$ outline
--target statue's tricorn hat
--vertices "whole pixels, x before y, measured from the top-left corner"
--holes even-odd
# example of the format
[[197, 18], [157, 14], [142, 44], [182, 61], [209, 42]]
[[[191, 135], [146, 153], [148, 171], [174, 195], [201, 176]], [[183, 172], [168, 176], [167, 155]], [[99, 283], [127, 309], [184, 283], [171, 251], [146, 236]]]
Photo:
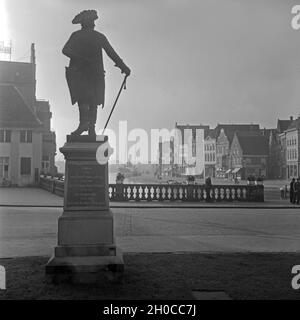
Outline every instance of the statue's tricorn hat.
[[81, 24], [85, 22], [94, 21], [98, 19], [97, 11], [95, 10], [85, 10], [76, 15], [75, 17], [72, 21], [73, 24]]

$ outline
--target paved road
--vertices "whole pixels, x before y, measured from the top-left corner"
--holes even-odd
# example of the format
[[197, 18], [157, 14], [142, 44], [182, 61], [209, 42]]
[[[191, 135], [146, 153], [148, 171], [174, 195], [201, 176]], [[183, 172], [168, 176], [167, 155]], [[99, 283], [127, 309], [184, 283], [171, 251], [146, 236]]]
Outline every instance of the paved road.
[[[229, 208], [216, 209], [196, 208], [192, 209], [180, 208], [149, 208], [145, 209], [133, 208], [114, 208], [115, 222], [115, 233], [118, 245], [126, 252], [205, 252], [209, 251], [236, 252], [240, 251], [271, 252], [285, 251], [292, 252], [300, 251], [300, 210], [294, 209], [263, 209]], [[57, 240], [57, 219], [62, 212], [62, 208], [16, 207], [0, 207], [0, 257], [28, 256], [33, 255], [51, 255]]]

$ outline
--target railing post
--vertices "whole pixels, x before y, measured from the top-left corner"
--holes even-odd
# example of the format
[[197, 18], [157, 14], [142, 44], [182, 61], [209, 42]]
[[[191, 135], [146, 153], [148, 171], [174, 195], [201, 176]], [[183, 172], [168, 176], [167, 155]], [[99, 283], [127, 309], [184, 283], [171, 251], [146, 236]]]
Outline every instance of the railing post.
[[51, 192], [54, 193], [55, 193], [55, 180], [52, 180], [51, 183]]
[[248, 195], [247, 200], [249, 201], [264, 202], [264, 186], [262, 185], [248, 185]]
[[262, 185], [258, 185], [257, 188], [257, 201], [264, 202], [264, 186]]
[[253, 185], [251, 185], [249, 184], [247, 188], [247, 196], [246, 201], [252, 201], [253, 199]]
[[40, 177], [39, 182], [39, 187], [43, 189], [43, 177]]
[[194, 201], [193, 193], [194, 187], [194, 185], [188, 184], [187, 187], [187, 201]]

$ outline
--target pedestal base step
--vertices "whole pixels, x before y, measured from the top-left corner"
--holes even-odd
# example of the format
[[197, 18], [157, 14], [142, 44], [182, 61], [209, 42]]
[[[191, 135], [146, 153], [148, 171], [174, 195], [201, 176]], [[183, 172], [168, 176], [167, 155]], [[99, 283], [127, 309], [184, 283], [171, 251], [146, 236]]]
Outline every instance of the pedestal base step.
[[59, 246], [55, 247], [54, 251], [54, 255], [56, 258], [71, 257], [84, 257], [105, 256], [116, 256], [117, 252], [117, 247], [113, 244], [101, 244], [103, 245], [73, 246]]
[[92, 284], [101, 284], [106, 281], [117, 283], [122, 281], [124, 270], [124, 261], [121, 253], [117, 249], [117, 254], [114, 256], [81, 256], [57, 257], [53, 256], [46, 265], [46, 280], [55, 284], [63, 283]]

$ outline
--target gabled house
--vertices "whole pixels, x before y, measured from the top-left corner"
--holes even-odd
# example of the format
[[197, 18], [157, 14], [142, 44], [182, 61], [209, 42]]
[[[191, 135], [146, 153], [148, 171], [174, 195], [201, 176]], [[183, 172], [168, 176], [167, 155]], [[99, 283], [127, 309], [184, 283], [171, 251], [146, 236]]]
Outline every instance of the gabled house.
[[31, 185], [37, 183], [41, 173], [56, 174], [55, 158], [56, 152], [56, 141], [55, 132], [51, 131], [50, 124], [52, 113], [51, 115], [49, 102], [36, 99], [36, 75], [35, 54], [34, 45], [31, 45], [31, 62], [0, 61], [0, 185], [13, 185], [22, 186]]
[[0, 183], [4, 185], [9, 184], [21, 186], [33, 184], [38, 181], [40, 172], [42, 157], [42, 145], [43, 135], [42, 124], [24, 99], [20, 91], [13, 85], [0, 85]]
[[233, 138], [236, 131], [243, 132], [260, 132], [259, 124], [218, 124], [215, 129], [216, 141], [216, 166], [217, 174], [222, 176], [226, 173], [229, 173], [230, 168], [229, 161], [230, 149]]
[[267, 168], [268, 160], [268, 139], [264, 136], [259, 133], [255, 132], [241, 132], [237, 131], [234, 135], [230, 149], [230, 164], [232, 169], [230, 174], [234, 177], [238, 176], [242, 179], [246, 179], [250, 176], [254, 176], [257, 177], [261, 176], [266, 177], [268, 176]]

